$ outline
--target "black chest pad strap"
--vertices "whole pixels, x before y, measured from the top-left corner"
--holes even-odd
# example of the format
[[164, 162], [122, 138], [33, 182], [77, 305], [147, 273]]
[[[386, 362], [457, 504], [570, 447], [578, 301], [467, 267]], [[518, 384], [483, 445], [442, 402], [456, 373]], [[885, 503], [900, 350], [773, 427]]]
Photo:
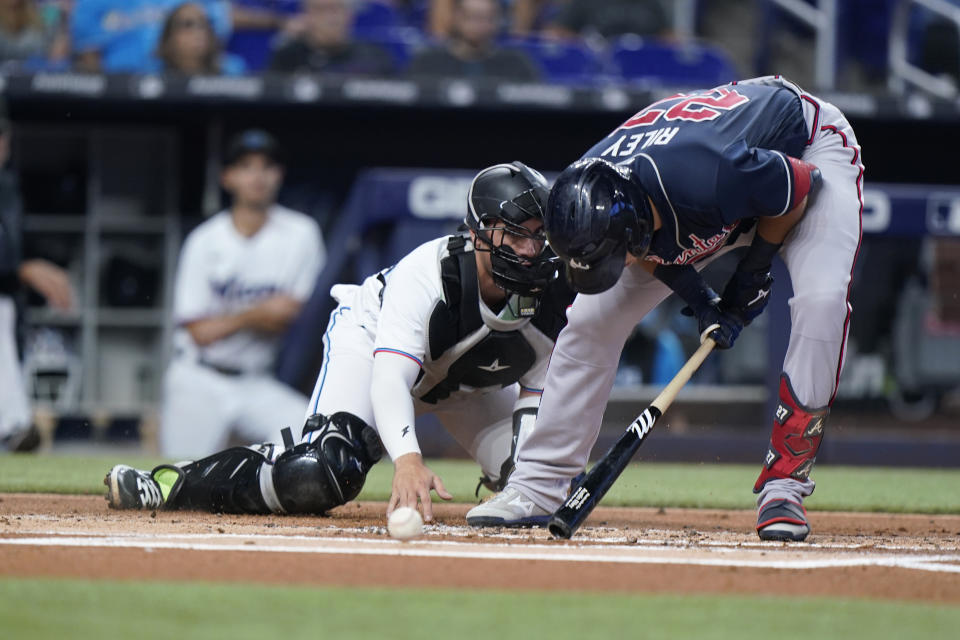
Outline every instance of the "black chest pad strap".
[[465, 337], [484, 325], [479, 308], [479, 291], [476, 262], [472, 251], [465, 251], [466, 239], [462, 236], [452, 236], [447, 244], [450, 255], [441, 260], [441, 278], [445, 299], [438, 302], [433, 311], [429, 323], [429, 346], [432, 360], [437, 360], [446, 351]]

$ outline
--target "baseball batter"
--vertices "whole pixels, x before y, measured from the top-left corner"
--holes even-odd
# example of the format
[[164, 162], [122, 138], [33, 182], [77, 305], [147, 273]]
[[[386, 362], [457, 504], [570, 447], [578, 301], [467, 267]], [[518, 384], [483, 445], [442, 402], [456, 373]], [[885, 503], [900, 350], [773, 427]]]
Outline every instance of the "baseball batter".
[[542, 221], [549, 188], [543, 176], [520, 162], [489, 166], [475, 177], [468, 192], [466, 220], [470, 234], [443, 237], [424, 243], [394, 266], [367, 278], [361, 285], [335, 285], [330, 292], [339, 301], [323, 337], [325, 351], [299, 444], [289, 443], [285, 450], [270, 445], [231, 449], [180, 467], [164, 465], [148, 473], [118, 464], [106, 477], [110, 505], [120, 508], [165, 506], [262, 513], [322, 513], [357, 496], [369, 468], [381, 457], [380, 441], [396, 466], [388, 512], [399, 506], [420, 507], [427, 522], [432, 519], [431, 491], [449, 500], [441, 479], [423, 463], [415, 427], [415, 416], [431, 412], [481, 467], [484, 483], [494, 490], [502, 488], [513, 466], [513, 451], [534, 423], [550, 356], [574, 293], [557, 273], [557, 262], [546, 244]]
[[[788, 267], [793, 287], [790, 336], [768, 452], [753, 491], [758, 494], [758, 533], [762, 539], [804, 540], [810, 529], [802, 501], [815, 490], [810, 474], [838, 383], [851, 310], [848, 300], [851, 274], [860, 243], [863, 165], [857, 139], [840, 110], [778, 77], [765, 77], [666, 98], [644, 109], [598, 143], [560, 175], [551, 192], [545, 224], [551, 247], [565, 262], [569, 281], [579, 293], [552, 358], [537, 424], [518, 452], [516, 470], [502, 494], [468, 512], [468, 522], [477, 526], [543, 522], [561, 504], [571, 478], [581, 470], [596, 439], [623, 344], [634, 325], [673, 290], [697, 317], [703, 337], [712, 336], [720, 348], [730, 348], [741, 330], [764, 310], [772, 283], [769, 273], [772, 258], [779, 252]], [[698, 272], [715, 257], [735, 247], [747, 249], [721, 296], [710, 289]]]
[[175, 287], [173, 313], [177, 329], [174, 339], [174, 356], [166, 374], [160, 445], [165, 455], [194, 456], [225, 447], [231, 434], [249, 442], [276, 440], [282, 427], [300, 425], [308, 398], [272, 378], [271, 371], [281, 335], [312, 291], [326, 254], [319, 226], [312, 218], [275, 204], [282, 177], [275, 140], [265, 132], [252, 130], [239, 134], [228, 147], [222, 183], [233, 199], [231, 208], [211, 217], [188, 235], [181, 253]]

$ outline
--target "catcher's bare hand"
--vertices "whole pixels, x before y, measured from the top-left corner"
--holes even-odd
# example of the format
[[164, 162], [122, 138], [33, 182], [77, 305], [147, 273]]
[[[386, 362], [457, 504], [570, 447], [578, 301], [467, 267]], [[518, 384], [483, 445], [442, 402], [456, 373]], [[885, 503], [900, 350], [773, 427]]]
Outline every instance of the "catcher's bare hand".
[[422, 509], [424, 521], [429, 522], [433, 520], [432, 511], [432, 505], [430, 491], [434, 490], [439, 497], [445, 500], [450, 500], [454, 497], [446, 490], [440, 477], [423, 464], [422, 457], [419, 453], [409, 453], [398, 458], [394, 461], [395, 469], [391, 496], [387, 510], [387, 517], [398, 507], [405, 506], [417, 509], [418, 499]]

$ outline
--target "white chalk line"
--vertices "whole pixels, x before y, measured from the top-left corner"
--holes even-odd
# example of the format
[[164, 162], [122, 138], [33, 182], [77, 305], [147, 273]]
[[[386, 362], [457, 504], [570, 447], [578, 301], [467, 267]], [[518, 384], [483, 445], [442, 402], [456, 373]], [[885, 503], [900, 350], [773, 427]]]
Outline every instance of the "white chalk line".
[[[541, 544], [491, 544], [424, 540], [402, 543], [392, 540], [374, 540], [366, 538], [321, 538], [302, 536], [244, 536], [240, 534], [184, 534], [165, 536], [98, 535], [83, 537], [58, 534], [54, 536], [10, 538], [0, 539], [0, 545], [67, 547], [134, 548], [150, 551], [158, 549], [200, 551], [231, 551], [436, 558], [526, 561], [530, 560], [591, 563], [663, 564], [697, 566], [755, 568], [795, 570], [874, 566], [947, 573], [960, 573], [960, 555], [932, 555], [928, 556], [881, 554], [858, 555], [854, 557], [829, 557], [780, 559], [760, 558], [756, 559], [723, 557], [708, 558], [682, 554], [674, 557], [655, 554], [652, 549], [639, 548], [591, 546], [587, 547], [559, 546], [548, 547]], [[260, 544], [264, 540], [278, 539], [309, 543], [294, 545]], [[241, 543], [225, 542], [224, 539], [244, 539]], [[662, 547], [662, 551], [684, 551]]]
[[[737, 550], [781, 548], [787, 545], [792, 549], [815, 550], [870, 550], [900, 552], [960, 552], [960, 544], [929, 543], [925, 545], [880, 543], [870, 540], [860, 543], [810, 541], [799, 543], [787, 543], [752, 540], [722, 541], [709, 539], [710, 532], [693, 531], [691, 535], [686, 530], [648, 529], [638, 536], [595, 536], [576, 538], [571, 542], [583, 545], [624, 545], [634, 547], [708, 548]], [[491, 532], [470, 527], [437, 524], [424, 526], [424, 536], [444, 536], [466, 538], [477, 538], [490, 544], [500, 540], [508, 541], [517, 540], [528, 541], [536, 530], [526, 529], [511, 531], [500, 530]], [[387, 536], [386, 527], [375, 526], [353, 527], [340, 527], [333, 524], [322, 527], [298, 527], [332, 534], [341, 540], [343, 534]], [[103, 532], [20, 530], [19, 534], [36, 535], [102, 535]], [[304, 536], [277, 534], [256, 534], [261, 538], [314, 540], [317, 536]], [[136, 532], [116, 532], [109, 535], [136, 537], [144, 534]], [[167, 537], [207, 536], [213, 534], [161, 534]], [[252, 534], [223, 532], [216, 537], [233, 536], [248, 537]], [[678, 539], [678, 534], [690, 535], [688, 540]], [[40, 518], [61, 521], [60, 517]], [[544, 538], [538, 542], [547, 543], [551, 538]], [[377, 538], [363, 538], [374, 542]], [[383, 542], [393, 542], [384, 537]]]
[[[875, 550], [914, 553], [947, 552], [960, 552], [960, 547], [879, 544], [870, 542], [860, 543], [838, 543], [751, 541], [681, 540], [674, 537], [654, 538], [646, 537], [638, 539], [620, 536], [616, 537], [588, 537], [572, 540], [561, 544], [583, 548], [609, 549], [613, 547], [647, 547], [659, 549], [682, 550], [705, 548], [718, 552], [735, 552], [747, 550], [788, 550], [796, 552], [814, 550], [837, 550], [842, 551]], [[184, 540], [225, 539], [233, 538], [246, 539], [316, 541], [320, 537], [336, 541], [349, 541], [356, 540], [374, 544], [397, 544], [387, 536], [386, 527], [340, 527], [330, 526], [317, 530], [334, 535], [321, 536], [313, 535], [251, 533], [147, 533], [132, 531], [123, 532], [43, 530], [9, 531], [21, 535], [56, 536], [110, 536], [116, 538], [164, 538]], [[426, 525], [424, 533], [425, 537], [448, 536], [477, 539], [476, 543], [491, 546], [515, 546], [514, 540], [521, 540], [532, 546], [546, 546], [560, 542], [547, 537], [530, 542], [531, 535], [504, 532], [488, 533], [473, 528], [444, 525]], [[457, 540], [428, 540], [432, 544], [465, 544]], [[380, 537], [353, 537], [341, 535], [345, 533], [368, 536], [372, 534]], [[668, 534], [668, 530], [651, 530], [647, 533]]]

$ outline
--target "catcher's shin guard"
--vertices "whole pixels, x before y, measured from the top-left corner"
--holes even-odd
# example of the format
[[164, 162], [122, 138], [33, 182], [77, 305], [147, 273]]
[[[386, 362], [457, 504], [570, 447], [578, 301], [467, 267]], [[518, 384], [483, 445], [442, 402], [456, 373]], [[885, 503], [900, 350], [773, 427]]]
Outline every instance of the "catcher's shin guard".
[[152, 476], [164, 489], [166, 509], [193, 509], [227, 513], [298, 513], [321, 514], [354, 498], [359, 494], [369, 469], [382, 456], [382, 446], [375, 430], [353, 415], [341, 412], [328, 417], [320, 415], [311, 416], [304, 427], [304, 436], [309, 440], [281, 451], [269, 444], [247, 448], [235, 447], [180, 467], [162, 465], [153, 470]]
[[787, 375], [782, 373], [779, 390], [779, 402], [774, 419], [772, 435], [764, 466], [754, 486], [754, 492], [759, 493], [767, 482], [773, 479], [792, 479], [802, 482], [808, 481], [821, 442], [826, 419], [829, 413], [829, 407], [811, 409], [803, 406], [796, 398]]
[[268, 514], [271, 510], [263, 498], [261, 474], [264, 481], [269, 481], [272, 466], [267, 458], [260, 450], [252, 448], [234, 447], [179, 467], [162, 465], [154, 469], [150, 475], [162, 485], [170, 485], [164, 505], [166, 509], [187, 509], [209, 511], [217, 513], [235, 513]]

